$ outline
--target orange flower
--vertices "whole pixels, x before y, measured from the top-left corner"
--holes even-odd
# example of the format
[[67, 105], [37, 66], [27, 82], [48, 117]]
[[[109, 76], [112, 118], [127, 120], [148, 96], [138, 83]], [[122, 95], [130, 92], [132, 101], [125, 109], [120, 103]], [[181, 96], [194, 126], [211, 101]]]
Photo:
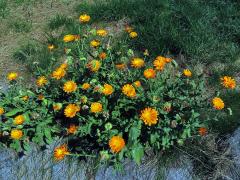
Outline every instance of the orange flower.
[[56, 47], [52, 44], [49, 44], [48, 47], [49, 51], [51, 51]]
[[221, 83], [224, 87], [231, 89], [234, 89], [236, 87], [236, 83], [234, 79], [233, 78], [228, 76], [225, 76], [221, 78], [220, 77]]
[[131, 32], [130, 31], [129, 35], [132, 39], [137, 37], [138, 36], [137, 32], [133, 32], [135, 31]]
[[91, 46], [95, 48], [99, 46], [100, 45], [100, 41], [98, 40], [92, 40], [90, 43]]
[[170, 58], [165, 58], [165, 62], [168, 63], [172, 62], [172, 59]]
[[72, 118], [76, 116], [76, 113], [80, 111], [80, 107], [78, 105], [72, 104], [71, 104], [67, 105], [67, 106], [64, 110], [64, 115], [69, 118]]
[[10, 131], [12, 132], [10, 134], [12, 139], [18, 140], [18, 139], [22, 138], [23, 134], [22, 130], [14, 129]]
[[99, 55], [99, 58], [102, 60], [106, 59], [107, 55], [105, 52], [101, 52]]
[[89, 15], [85, 14], [81, 15], [80, 14], [79, 21], [82, 23], [86, 23], [90, 21], [91, 17]]
[[23, 96], [22, 99], [24, 101], [28, 101], [29, 100], [29, 96]]
[[68, 134], [75, 134], [78, 128], [79, 127], [74, 124], [70, 124], [70, 125], [67, 130]]
[[103, 94], [107, 95], [111, 95], [113, 93], [114, 89], [110, 84], [104, 84], [104, 86], [102, 92]]
[[66, 63], [62, 63], [59, 68], [66, 70], [68, 66], [68, 64]]
[[0, 116], [4, 114], [5, 110], [4, 112], [4, 108], [0, 107]]
[[76, 41], [80, 40], [80, 35], [74, 35], [74, 40]]
[[65, 35], [63, 39], [63, 41], [67, 43], [67, 42], [71, 42], [75, 40], [75, 35], [69, 34], [67, 35]]
[[24, 123], [25, 119], [23, 115], [19, 115], [15, 117], [13, 123], [16, 125], [20, 125]]
[[7, 76], [7, 79], [10, 81], [16, 80], [18, 76], [18, 73], [14, 72], [10, 72]]
[[52, 78], [59, 80], [65, 76], [66, 72], [63, 68], [57, 68], [52, 74]]
[[46, 83], [47, 85], [47, 80], [45, 76], [41, 76], [37, 79], [36, 83], [38, 87], [41, 87], [45, 85]]
[[141, 82], [139, 81], [135, 81], [134, 84], [136, 87], [140, 87], [141, 86]]
[[122, 64], [116, 64], [116, 68], [120, 70], [122, 70], [126, 68], [126, 66], [123, 62]]
[[98, 86], [94, 87], [93, 91], [96, 92], [100, 90], [101, 86]]
[[71, 154], [69, 152], [66, 144], [62, 144], [64, 145], [59, 146], [54, 149], [54, 159], [58, 161], [64, 159], [65, 156]]
[[127, 25], [126, 27], [125, 25], [125, 30], [126, 32], [131, 33], [133, 30], [133, 28]]
[[188, 69], [184, 69], [183, 74], [187, 77], [191, 77], [192, 76], [192, 72]]
[[156, 70], [161, 71], [164, 69], [166, 62], [166, 58], [161, 56], [158, 56], [154, 61], [153, 63]]
[[156, 73], [154, 69], [150, 68], [148, 70], [147, 68], [144, 72], [144, 74], [145, 78], [149, 79], [154, 78], [156, 77]]
[[91, 112], [96, 113], [98, 113], [102, 111], [102, 104], [98, 102], [95, 102], [91, 104]]
[[97, 32], [97, 36], [98, 35], [102, 37], [106, 36], [108, 33], [105, 29], [101, 29], [97, 30], [96, 34]]
[[53, 105], [53, 109], [54, 111], [58, 111], [62, 108], [62, 104], [61, 103], [57, 103]]
[[70, 93], [71, 93], [77, 90], [77, 84], [73, 81], [67, 81], [64, 85], [63, 90], [65, 91], [63, 92]]
[[201, 136], [205, 136], [207, 133], [207, 128], [203, 127], [200, 127], [198, 130], [198, 131]]
[[101, 65], [101, 62], [97, 60], [94, 60], [90, 61], [87, 65], [87, 66], [92, 72], [96, 72], [100, 69]]
[[123, 86], [122, 89], [123, 94], [125, 94], [127, 96], [132, 98], [136, 96], [136, 92], [134, 87], [130, 84], [127, 84]]
[[218, 97], [214, 97], [216, 98], [213, 98], [212, 103], [213, 103], [213, 107], [218, 110], [220, 110], [224, 108], [224, 103], [222, 99]]
[[113, 136], [109, 141], [109, 146], [111, 149], [113, 153], [117, 153], [121, 151], [125, 146], [125, 142], [123, 138], [119, 136]]
[[146, 125], [150, 126], [153, 125], [157, 124], [158, 118], [158, 114], [157, 110], [156, 110], [153, 108], [148, 107], [143, 110], [141, 112], [140, 118], [145, 124]]
[[131, 62], [131, 66], [135, 68], [139, 68], [143, 67], [145, 63], [143, 59], [139, 58], [133, 58]]
[[90, 88], [90, 84], [89, 83], [85, 83], [82, 85], [82, 89], [85, 90], [89, 89]]
[[44, 95], [43, 94], [39, 94], [41, 95], [38, 95], [38, 100], [43, 100], [44, 99]]

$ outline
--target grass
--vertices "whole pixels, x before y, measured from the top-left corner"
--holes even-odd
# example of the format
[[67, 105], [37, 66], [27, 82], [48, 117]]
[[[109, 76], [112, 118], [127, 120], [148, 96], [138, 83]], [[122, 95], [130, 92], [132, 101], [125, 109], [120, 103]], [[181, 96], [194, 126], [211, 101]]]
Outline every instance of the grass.
[[141, 50], [145, 48], [150, 49], [152, 54], [157, 55], [162, 53], [165, 54], [169, 53], [177, 55], [180, 53], [187, 57], [191, 62], [195, 61], [199, 61], [207, 63], [211, 63], [216, 61], [225, 62], [234, 62], [239, 55], [240, 20], [239, 15], [240, 5], [234, 0], [229, 0], [225, 1], [221, 0], [213, 1], [187, 0], [183, 2], [178, 0], [165, 0], [161, 1], [157, 0], [113, 0], [105, 1], [101, 0], [96, 3], [81, 3], [76, 9], [78, 13], [88, 12], [92, 16], [94, 21], [109, 21], [118, 20], [126, 17], [130, 19], [130, 23], [134, 26], [140, 35], [138, 39], [134, 44], [136, 48]]

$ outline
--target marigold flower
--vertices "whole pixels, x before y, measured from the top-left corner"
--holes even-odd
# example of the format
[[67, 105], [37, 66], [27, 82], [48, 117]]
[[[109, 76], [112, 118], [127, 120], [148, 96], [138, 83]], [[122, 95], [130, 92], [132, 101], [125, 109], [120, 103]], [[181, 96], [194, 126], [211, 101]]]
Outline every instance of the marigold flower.
[[23, 96], [22, 99], [24, 101], [28, 101], [29, 100], [29, 96]]
[[45, 85], [46, 83], [47, 85], [47, 80], [45, 76], [41, 76], [37, 79], [36, 83], [38, 87], [41, 87]]
[[43, 100], [44, 99], [44, 95], [43, 94], [39, 94], [41, 95], [38, 95], [38, 100]]
[[92, 72], [96, 72], [100, 69], [101, 65], [101, 62], [97, 60], [94, 60], [90, 61], [87, 65], [87, 66]]
[[130, 31], [129, 35], [132, 39], [137, 37], [138, 36], [137, 32], [133, 32], [135, 31], [131, 32]]
[[172, 59], [170, 58], [165, 58], [165, 62], [168, 63], [172, 62]]
[[201, 127], [198, 129], [199, 135], [204, 136], [207, 134], [207, 128], [203, 127]]
[[81, 88], [84, 90], [86, 90], [90, 88], [90, 84], [88, 83], [84, 83]]
[[126, 68], [126, 66], [123, 62], [122, 64], [117, 64], [115, 65], [117, 69], [122, 70]]
[[141, 82], [139, 81], [135, 81], [134, 84], [136, 87], [140, 87], [141, 86]]
[[76, 113], [80, 111], [80, 107], [78, 105], [74, 104], [71, 104], [67, 105], [67, 106], [64, 110], [64, 115], [69, 118], [72, 118], [76, 116]]
[[10, 81], [16, 80], [18, 76], [18, 73], [14, 72], [10, 72], [7, 76], [7, 79]]
[[4, 108], [0, 107], [0, 116], [4, 114], [5, 110], [4, 112]]
[[133, 28], [127, 25], [126, 27], [125, 25], [125, 30], [126, 32], [131, 33], [133, 30]]
[[108, 33], [105, 29], [101, 29], [97, 30], [96, 34], [97, 32], [97, 36], [98, 35], [102, 37], [106, 36]]
[[80, 35], [74, 35], [74, 40], [76, 41], [80, 40]]
[[145, 78], [149, 79], [157, 77], [156, 76], [156, 71], [154, 69], [150, 68], [148, 70], [147, 68], [144, 72], [144, 74]]
[[86, 96], [82, 96], [80, 99], [80, 102], [84, 104], [87, 103], [88, 99]]
[[133, 58], [131, 62], [131, 66], [135, 68], [139, 68], [143, 67], [145, 63], [143, 59], [139, 58]]
[[63, 88], [64, 92], [69, 93], [71, 93], [77, 90], [77, 84], [73, 81], [68, 81], [64, 83], [64, 87]]
[[125, 146], [125, 142], [123, 138], [119, 136], [113, 136], [109, 141], [109, 146], [111, 149], [113, 153], [117, 153], [121, 151]]
[[92, 40], [90, 43], [91, 46], [95, 48], [99, 46], [100, 45], [100, 41], [98, 40]]
[[165, 58], [166, 57], [158, 56], [154, 61], [153, 63], [156, 70], [161, 71], [164, 69], [166, 63]]
[[81, 23], [85, 23], [90, 21], [91, 17], [89, 15], [85, 14], [81, 15], [80, 14], [79, 20]]
[[62, 63], [59, 68], [66, 70], [68, 66], [68, 64], [66, 63]]
[[75, 40], [75, 35], [69, 34], [67, 35], [65, 35], [63, 39], [64, 42], [71, 42]]
[[16, 125], [20, 125], [24, 123], [25, 119], [23, 115], [19, 115], [15, 117], [13, 123]]
[[12, 129], [10, 135], [12, 139], [18, 140], [18, 139], [22, 138], [23, 134], [22, 130], [17, 129], [13, 129], [13, 131]]
[[132, 98], [136, 96], [136, 92], [134, 86], [131, 85], [131, 84], [127, 84], [123, 86], [122, 89], [123, 94], [125, 94], [127, 96]]
[[52, 44], [49, 44], [48, 47], [49, 51], [51, 51], [56, 47]]
[[214, 99], [213, 97], [212, 104], [213, 102], [213, 107], [218, 110], [219, 110], [223, 109], [225, 105], [224, 104], [223, 100], [221, 98], [217, 97], [215, 97]]
[[53, 109], [54, 111], [58, 111], [62, 108], [62, 104], [58, 103], [57, 103], [53, 105]]
[[59, 161], [63, 159], [64, 159], [65, 156], [71, 154], [69, 152], [66, 144], [62, 144], [64, 145], [59, 146], [54, 149], [54, 159], [58, 161]]
[[78, 128], [79, 127], [74, 124], [70, 124], [70, 125], [67, 130], [67, 133], [70, 134], [75, 134]]
[[91, 104], [91, 112], [96, 113], [97, 113], [101, 112], [103, 108], [101, 103], [97, 102], [95, 102]]
[[93, 91], [95, 92], [99, 91], [102, 87], [99, 85], [98, 85], [94, 87]]
[[192, 72], [188, 69], [184, 69], [183, 74], [187, 77], [191, 77], [192, 76]]
[[99, 58], [102, 60], [106, 59], [107, 55], [105, 52], [101, 52], [99, 55]]
[[63, 68], [58, 68], [52, 73], [52, 77], [55, 79], [59, 80], [65, 76], [66, 72]]
[[221, 83], [224, 87], [231, 89], [234, 89], [236, 86], [235, 78], [234, 80], [233, 78], [228, 76], [225, 76], [221, 78], [220, 77]]
[[111, 95], [113, 93], [114, 89], [110, 84], [104, 84], [104, 86], [102, 92], [103, 94], [107, 95]]
[[158, 114], [157, 110], [153, 108], [148, 107], [146, 108], [145, 109], [141, 111], [140, 119], [146, 124], [144, 125], [148, 125], [149, 126], [157, 124], [158, 118]]

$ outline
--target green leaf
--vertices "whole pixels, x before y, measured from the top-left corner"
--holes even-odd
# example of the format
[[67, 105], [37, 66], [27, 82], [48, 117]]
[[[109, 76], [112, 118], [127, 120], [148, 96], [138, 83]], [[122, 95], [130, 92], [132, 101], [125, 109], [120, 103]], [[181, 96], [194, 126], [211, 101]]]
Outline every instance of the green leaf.
[[134, 122], [133, 126], [130, 128], [129, 133], [129, 139], [130, 143], [133, 142], [134, 144], [135, 140], [136, 142], [141, 133], [141, 121], [136, 121], [138, 122]]
[[44, 134], [47, 139], [46, 140], [48, 144], [50, 144], [54, 141], [53, 140], [51, 133], [51, 129], [47, 128], [45, 129], [44, 130]]
[[231, 108], [227, 108], [228, 111], [230, 116], [232, 116], [233, 115], [232, 110]]
[[30, 122], [31, 121], [28, 113], [24, 113], [23, 115], [25, 120], [25, 122]]
[[139, 165], [140, 165], [142, 157], [144, 156], [144, 150], [142, 145], [141, 144], [137, 144], [132, 150], [131, 153], [132, 151], [132, 156], [135, 162]]
[[29, 143], [25, 142], [23, 144], [23, 148], [26, 153], [27, 151], [27, 153], [31, 151], [31, 147]]
[[21, 150], [21, 145], [19, 140], [17, 140], [13, 141], [10, 145], [10, 147], [14, 149], [18, 152], [22, 151]]
[[10, 117], [15, 115], [20, 112], [23, 112], [23, 109], [16, 108], [11, 111], [5, 114], [5, 116]]

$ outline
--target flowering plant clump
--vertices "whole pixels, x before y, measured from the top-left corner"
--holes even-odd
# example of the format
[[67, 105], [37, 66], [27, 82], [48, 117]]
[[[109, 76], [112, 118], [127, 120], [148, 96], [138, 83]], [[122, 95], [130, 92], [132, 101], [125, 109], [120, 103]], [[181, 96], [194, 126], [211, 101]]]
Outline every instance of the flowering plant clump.
[[[190, 137], [198, 134], [203, 135], [207, 133], [205, 112], [211, 109], [217, 111], [226, 109], [223, 101], [219, 96], [211, 98], [205, 95], [205, 80], [202, 74], [198, 75], [189, 69], [182, 70], [172, 58], [161, 56], [151, 57], [147, 49], [142, 54], [134, 53], [132, 49], [116, 48], [111, 45], [113, 36], [105, 29], [91, 30], [87, 24], [91, 19], [89, 15], [85, 14], [79, 17], [78, 33], [67, 34], [61, 38], [62, 43], [51, 45], [52, 49], [46, 44], [50, 54], [57, 49], [61, 49], [61, 54], [65, 61], [53, 66], [51, 70], [38, 69], [35, 86], [29, 89], [18, 84], [18, 73], [12, 72], [7, 75], [10, 85], [8, 93], [0, 93], [0, 145], [13, 148], [20, 152], [29, 150], [31, 141], [44, 147], [60, 137], [66, 138], [67, 142], [56, 148], [53, 154], [54, 160], [60, 160], [69, 155], [99, 157], [103, 161], [118, 162], [125, 158], [132, 158], [139, 164], [145, 152], [150, 149], [156, 152], [167, 149], [176, 144], [181, 144]], [[226, 76], [221, 79], [224, 87], [232, 89], [236, 86], [234, 79]], [[131, 27], [127, 27], [128, 39], [137, 38], [137, 33]], [[204, 118], [200, 115], [204, 111]]]

